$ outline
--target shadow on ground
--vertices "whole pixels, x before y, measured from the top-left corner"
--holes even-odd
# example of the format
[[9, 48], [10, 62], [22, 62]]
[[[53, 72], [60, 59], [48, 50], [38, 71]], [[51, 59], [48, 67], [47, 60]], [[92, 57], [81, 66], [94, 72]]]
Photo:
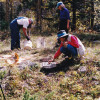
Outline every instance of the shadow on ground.
[[3, 50], [5, 51], [1, 51], [0, 54], [6, 54], [11, 52], [11, 50]]
[[74, 65], [80, 63], [80, 62], [79, 58], [77, 61], [73, 59], [66, 59], [64, 60], [60, 63], [55, 66], [57, 67], [51, 68], [42, 68], [41, 67], [40, 72], [42, 72], [46, 75], [48, 75], [50, 73], [54, 73], [62, 71], [65, 72], [70, 69], [69, 68], [69, 67]]

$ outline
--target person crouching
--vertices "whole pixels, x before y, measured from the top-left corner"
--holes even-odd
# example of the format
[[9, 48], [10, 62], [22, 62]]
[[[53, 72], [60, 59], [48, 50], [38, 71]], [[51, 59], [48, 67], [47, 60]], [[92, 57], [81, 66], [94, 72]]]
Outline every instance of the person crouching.
[[58, 50], [55, 54], [52, 60], [49, 60], [49, 63], [54, 61], [55, 59], [59, 57], [62, 52], [65, 56], [68, 56], [68, 58], [78, 57], [76, 56], [80, 55], [78, 56], [83, 56], [85, 53], [85, 48], [81, 41], [80, 42], [79, 38], [74, 35], [72, 35], [65, 32], [67, 31], [63, 30], [60, 30], [57, 34], [57, 35], [58, 38], [61, 42], [60, 46]]

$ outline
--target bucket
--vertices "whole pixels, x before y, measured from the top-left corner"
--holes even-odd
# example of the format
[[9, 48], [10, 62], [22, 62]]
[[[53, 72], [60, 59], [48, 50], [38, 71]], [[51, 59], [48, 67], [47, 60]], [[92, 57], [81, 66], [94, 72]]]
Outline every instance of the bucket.
[[29, 39], [29, 41], [24, 41], [24, 49], [28, 50], [32, 49], [32, 43]]

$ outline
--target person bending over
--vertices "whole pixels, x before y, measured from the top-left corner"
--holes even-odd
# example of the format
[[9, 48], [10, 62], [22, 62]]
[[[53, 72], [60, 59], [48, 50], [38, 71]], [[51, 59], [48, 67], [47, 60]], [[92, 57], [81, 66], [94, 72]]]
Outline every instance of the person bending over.
[[33, 20], [31, 18], [23, 17], [17, 17], [19, 18], [15, 18], [15, 19], [11, 21], [10, 25], [11, 35], [11, 50], [17, 49], [20, 48], [20, 32], [19, 32], [22, 27], [23, 31], [23, 32], [27, 40], [30, 40], [29, 35], [28, 33], [27, 35], [27, 29], [29, 29], [29, 33], [30, 33], [31, 25], [33, 24]]

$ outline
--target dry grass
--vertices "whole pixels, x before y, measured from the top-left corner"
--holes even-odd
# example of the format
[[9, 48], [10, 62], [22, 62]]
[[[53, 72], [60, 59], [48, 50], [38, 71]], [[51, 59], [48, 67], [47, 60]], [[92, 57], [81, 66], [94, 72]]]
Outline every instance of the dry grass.
[[[31, 69], [29, 68], [31, 67], [26, 67], [25, 69], [21, 70], [18, 69], [16, 65], [15, 65], [12, 67], [7, 64], [4, 59], [0, 60], [0, 66], [8, 66], [6, 67], [10, 68], [10, 72], [2, 81], [3, 88], [5, 91], [5, 93], [7, 100], [22, 100], [24, 98], [25, 94], [27, 98], [29, 93], [29, 97], [28, 99], [30, 100], [31, 96], [33, 99], [34, 100], [100, 100], [95, 98], [99, 98], [100, 92], [100, 48], [100, 44], [90, 44], [92, 43], [85, 44], [86, 48], [86, 54], [79, 63], [75, 63], [69, 66], [69, 69], [65, 71], [59, 67], [59, 71], [57, 71], [51, 72], [46, 75], [46, 74], [40, 71], [41, 69], [40, 59], [51, 56], [53, 56], [56, 50], [56, 49], [52, 48], [55, 46], [56, 40], [56, 35], [52, 35], [54, 36], [44, 37], [46, 42], [46, 48], [43, 48], [37, 49], [36, 42], [37, 44], [36, 40], [41, 36], [32, 36], [31, 40], [32, 40], [33, 45], [33, 49], [29, 51], [27, 50], [23, 50], [23, 44], [24, 40], [21, 40], [21, 45], [22, 49], [20, 50], [9, 51], [10, 49], [10, 39], [4, 41], [0, 43], [0, 48], [1, 46], [0, 52], [0, 56], [7, 55], [14, 55], [15, 51], [19, 56], [20, 59], [22, 57], [26, 59], [29, 58], [30, 61], [37, 63], [38, 67]], [[85, 73], [80, 73], [77, 69], [81, 66], [86, 66], [87, 70]], [[60, 61], [62, 57], [59, 57], [58, 60], [55, 61], [59, 62]], [[0, 91], [0, 98], [2, 98], [2, 94]], [[65, 67], [67, 68], [68, 67], [65, 63]], [[24, 91], [28, 90], [27, 91], [27, 92]]]

